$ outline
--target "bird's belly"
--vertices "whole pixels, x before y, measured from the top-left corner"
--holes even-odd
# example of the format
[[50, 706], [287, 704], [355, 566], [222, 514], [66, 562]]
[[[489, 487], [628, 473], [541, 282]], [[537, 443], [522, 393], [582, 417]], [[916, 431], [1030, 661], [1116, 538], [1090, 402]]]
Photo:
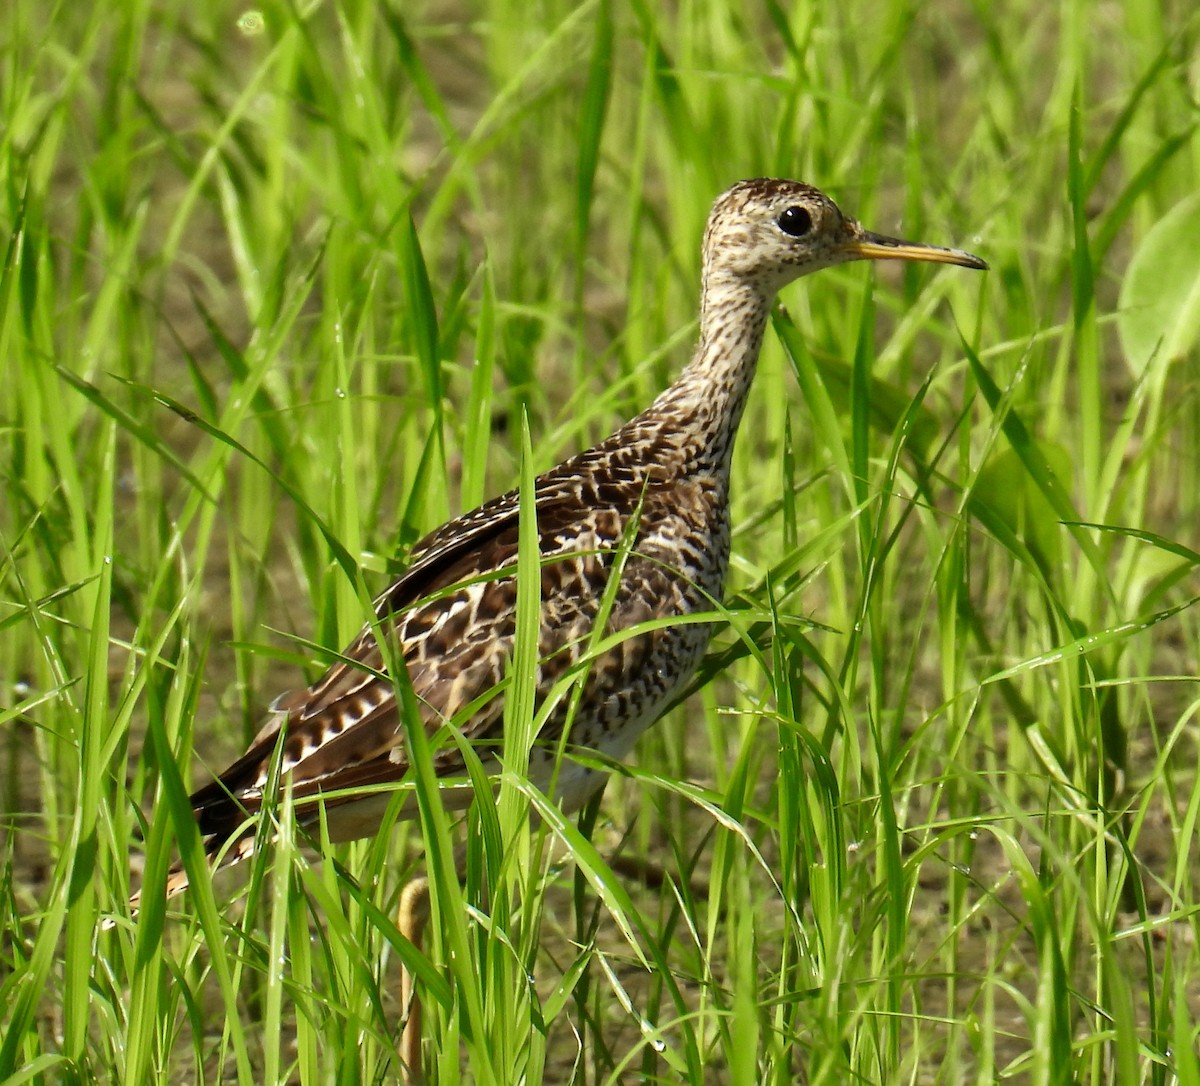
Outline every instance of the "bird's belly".
[[[585, 692], [571, 720], [551, 714], [530, 763], [530, 778], [545, 791], [553, 787], [556, 800], [568, 811], [580, 808], [604, 784], [605, 772], [573, 757], [571, 750], [581, 748], [617, 762], [628, 756], [639, 737], [654, 724], [691, 678], [707, 646], [712, 629], [709, 623], [680, 623], [630, 640], [647, 642], [641, 666], [605, 671], [603, 657], [596, 662], [601, 675], [585, 684]], [[558, 761], [557, 755], [564, 727], [566, 731], [565, 755]]]

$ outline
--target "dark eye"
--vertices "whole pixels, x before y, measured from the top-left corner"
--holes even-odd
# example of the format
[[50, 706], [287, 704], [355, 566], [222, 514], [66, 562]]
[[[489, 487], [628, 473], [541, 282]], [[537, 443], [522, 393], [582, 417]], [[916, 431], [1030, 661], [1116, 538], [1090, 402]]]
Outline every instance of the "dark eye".
[[780, 228], [787, 234], [794, 237], [802, 237], [812, 229], [812, 217], [808, 210], [799, 206], [789, 206], [779, 215], [777, 222]]

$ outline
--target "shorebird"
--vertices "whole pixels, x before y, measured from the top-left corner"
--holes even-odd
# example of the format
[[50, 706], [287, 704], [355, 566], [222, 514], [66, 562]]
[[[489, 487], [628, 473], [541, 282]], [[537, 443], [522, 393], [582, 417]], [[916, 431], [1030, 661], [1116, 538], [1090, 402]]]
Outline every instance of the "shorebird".
[[[797, 181], [762, 178], [738, 182], [715, 201], [705, 230], [698, 344], [678, 379], [645, 410], [606, 439], [537, 477], [534, 492], [541, 563], [538, 693], [542, 697], [585, 656], [618, 554], [624, 558], [607, 617], [606, 633], [630, 630], [650, 620], [710, 613], [721, 601], [730, 555], [730, 470], [732, 453], [775, 295], [789, 281], [826, 267], [856, 260], [928, 261], [986, 270], [986, 262], [964, 251], [909, 242], [868, 232], [819, 190]], [[357, 790], [404, 780], [410, 767], [389, 660], [403, 662], [427, 732], [433, 737], [450, 720], [477, 749], [486, 768], [497, 769], [503, 729], [503, 685], [515, 635], [519, 495], [513, 490], [438, 528], [415, 547], [409, 569], [374, 601], [374, 618], [318, 681], [275, 699], [270, 720], [243, 757], [192, 796], [194, 812], [209, 852], [233, 863], [253, 851], [252, 818], [266, 802], [274, 754], [281, 747], [279, 775], [289, 779], [298, 823], [313, 825], [323, 816], [332, 841], [374, 833], [391, 796]], [[528, 778], [570, 810], [580, 807], [605, 781], [595, 759], [573, 763], [570, 751], [579, 747], [621, 760], [692, 675], [710, 638], [712, 624], [695, 620], [634, 633], [592, 661], [572, 715], [566, 698], [546, 717], [531, 753]], [[460, 748], [450, 741], [434, 748], [434, 769], [445, 778], [465, 774]], [[186, 874], [176, 870], [167, 882], [169, 894], [186, 887]]]

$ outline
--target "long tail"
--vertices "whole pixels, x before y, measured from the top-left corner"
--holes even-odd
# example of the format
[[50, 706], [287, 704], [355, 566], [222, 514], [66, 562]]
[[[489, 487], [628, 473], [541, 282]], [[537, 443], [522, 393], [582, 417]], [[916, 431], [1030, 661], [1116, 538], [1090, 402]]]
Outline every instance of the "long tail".
[[[228, 849], [221, 858], [218, 870], [223, 870], [241, 863], [253, 856], [255, 849], [255, 838], [252, 832], [240, 838]], [[176, 862], [168, 872], [165, 887], [165, 898], [169, 901], [185, 892], [189, 888], [190, 882], [187, 872], [180, 863]], [[143, 894], [140, 889], [131, 895], [129, 905], [131, 918], [136, 919], [141, 908]], [[205, 850], [210, 860], [215, 859], [216, 851], [225, 844], [222, 839], [209, 839], [205, 841]], [[109, 917], [101, 923], [101, 930], [106, 931], [116, 927], [117, 920]]]

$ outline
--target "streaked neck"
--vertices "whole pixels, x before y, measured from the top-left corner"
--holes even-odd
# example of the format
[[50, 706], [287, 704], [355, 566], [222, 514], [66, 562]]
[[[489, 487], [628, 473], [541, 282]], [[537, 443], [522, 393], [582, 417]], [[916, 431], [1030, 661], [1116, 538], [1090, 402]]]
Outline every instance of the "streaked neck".
[[661, 394], [646, 414], [679, 418], [680, 453], [698, 468], [728, 476], [733, 444], [757, 365], [772, 297], [741, 279], [713, 282], [706, 274], [702, 299], [700, 338], [692, 358], [675, 383]]

